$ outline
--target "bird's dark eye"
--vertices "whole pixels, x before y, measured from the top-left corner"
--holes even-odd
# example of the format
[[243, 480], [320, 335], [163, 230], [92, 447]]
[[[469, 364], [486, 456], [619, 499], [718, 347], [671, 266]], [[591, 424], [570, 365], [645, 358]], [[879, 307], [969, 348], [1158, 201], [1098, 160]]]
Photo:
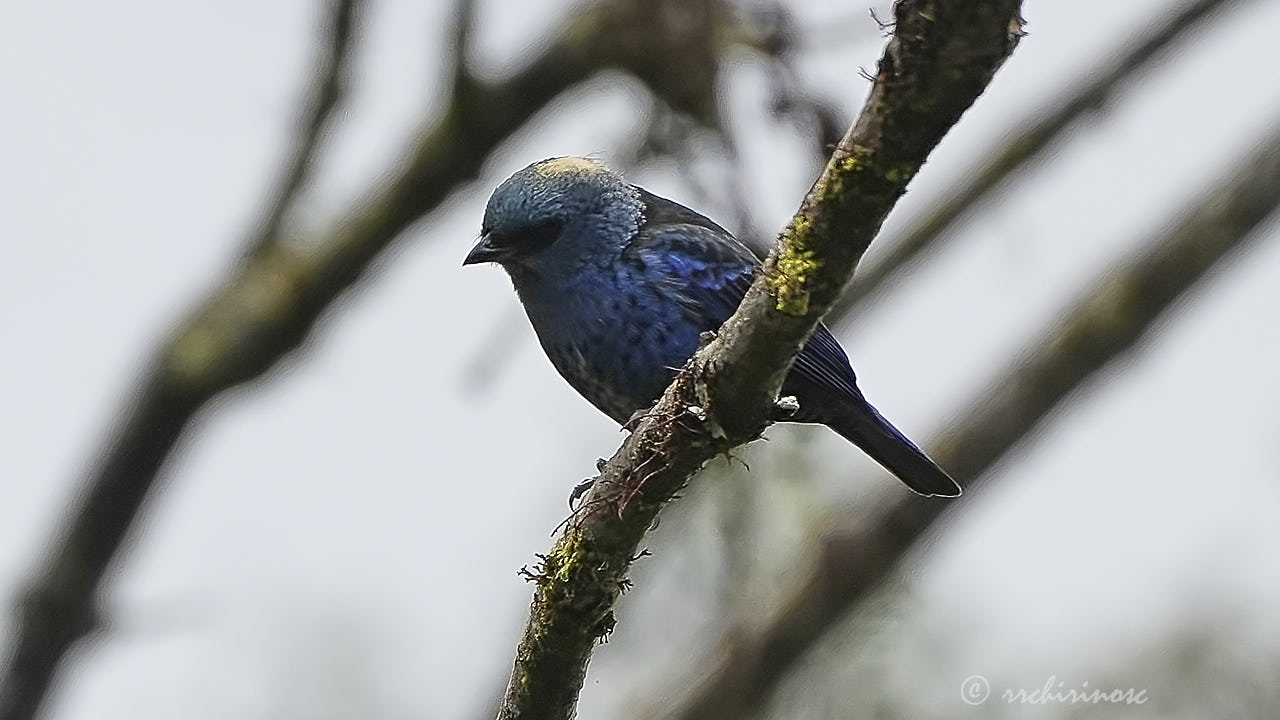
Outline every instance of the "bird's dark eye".
[[553, 219], [538, 224], [521, 231], [519, 243], [526, 252], [535, 252], [550, 246], [558, 239], [563, 228], [563, 223], [559, 220]]
[[488, 233], [490, 244], [495, 247], [508, 248], [520, 254], [532, 253], [543, 249], [554, 243], [560, 235], [563, 228], [563, 222], [557, 219], [552, 219], [534, 225], [516, 230], [504, 232], [494, 230]]

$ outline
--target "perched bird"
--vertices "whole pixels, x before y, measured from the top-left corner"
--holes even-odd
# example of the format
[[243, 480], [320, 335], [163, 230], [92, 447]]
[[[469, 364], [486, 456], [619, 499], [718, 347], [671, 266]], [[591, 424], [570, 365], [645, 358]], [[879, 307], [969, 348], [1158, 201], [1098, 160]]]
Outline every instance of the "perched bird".
[[[697, 351], [703, 331], [715, 331], [734, 312], [760, 268], [760, 261], [725, 229], [693, 210], [628, 183], [606, 167], [586, 158], [562, 157], [539, 161], [512, 175], [493, 192], [485, 210], [480, 239], [462, 264], [497, 262], [508, 272], [535, 331], [552, 364], [581, 395], [616, 422], [625, 424], [636, 412], [653, 405], [685, 361]], [[845, 352], [826, 328], [820, 324], [799, 354], [784, 383], [781, 394], [796, 397], [799, 408], [789, 421], [825, 424], [858, 446], [919, 494], [957, 496], [961, 488], [921, 450], [877, 412], [860, 391]]]

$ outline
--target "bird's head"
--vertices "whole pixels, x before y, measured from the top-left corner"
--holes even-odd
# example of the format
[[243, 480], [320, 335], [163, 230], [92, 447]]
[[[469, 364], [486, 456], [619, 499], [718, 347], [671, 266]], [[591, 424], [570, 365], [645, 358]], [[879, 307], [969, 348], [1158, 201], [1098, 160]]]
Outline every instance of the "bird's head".
[[491, 196], [485, 210], [480, 239], [464, 260], [463, 265], [497, 261], [510, 271], [546, 269], [572, 270], [576, 265], [595, 260], [606, 262], [631, 239], [641, 224], [643, 205], [638, 192], [618, 175], [593, 160], [575, 157], [559, 157], [536, 162], [517, 172], [502, 183]]

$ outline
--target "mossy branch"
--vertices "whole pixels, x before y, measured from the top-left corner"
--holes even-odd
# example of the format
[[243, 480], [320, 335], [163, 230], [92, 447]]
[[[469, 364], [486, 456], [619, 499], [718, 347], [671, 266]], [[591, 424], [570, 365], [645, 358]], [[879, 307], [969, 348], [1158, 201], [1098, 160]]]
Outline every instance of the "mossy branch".
[[843, 288], [883, 220], [934, 147], [987, 86], [1021, 38], [1020, 0], [902, 0], [895, 6], [896, 28], [884, 53], [868, 101], [765, 263], [765, 270], [718, 335], [689, 362], [641, 424], [606, 465], [583, 505], [554, 545], [536, 579], [533, 605], [499, 714], [499, 718], [572, 718], [591, 653], [602, 632], [613, 626], [612, 609], [638, 544], [661, 508], [708, 459], [757, 437], [770, 420], [781, 381], [800, 347]]

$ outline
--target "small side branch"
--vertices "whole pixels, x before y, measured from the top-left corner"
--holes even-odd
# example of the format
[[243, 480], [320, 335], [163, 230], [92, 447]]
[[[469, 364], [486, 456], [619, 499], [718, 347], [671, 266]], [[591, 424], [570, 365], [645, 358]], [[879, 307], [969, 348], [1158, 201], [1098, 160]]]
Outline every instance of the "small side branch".
[[294, 137], [294, 146], [287, 159], [275, 190], [269, 194], [269, 200], [256, 236], [248, 244], [251, 253], [260, 250], [278, 236], [285, 217], [307, 180], [331, 116], [344, 98], [350, 58], [359, 15], [362, 11], [363, 0], [336, 0], [331, 8], [326, 26], [328, 36], [322, 46], [322, 54], [314, 74], [314, 83], [309, 93], [301, 123]]

